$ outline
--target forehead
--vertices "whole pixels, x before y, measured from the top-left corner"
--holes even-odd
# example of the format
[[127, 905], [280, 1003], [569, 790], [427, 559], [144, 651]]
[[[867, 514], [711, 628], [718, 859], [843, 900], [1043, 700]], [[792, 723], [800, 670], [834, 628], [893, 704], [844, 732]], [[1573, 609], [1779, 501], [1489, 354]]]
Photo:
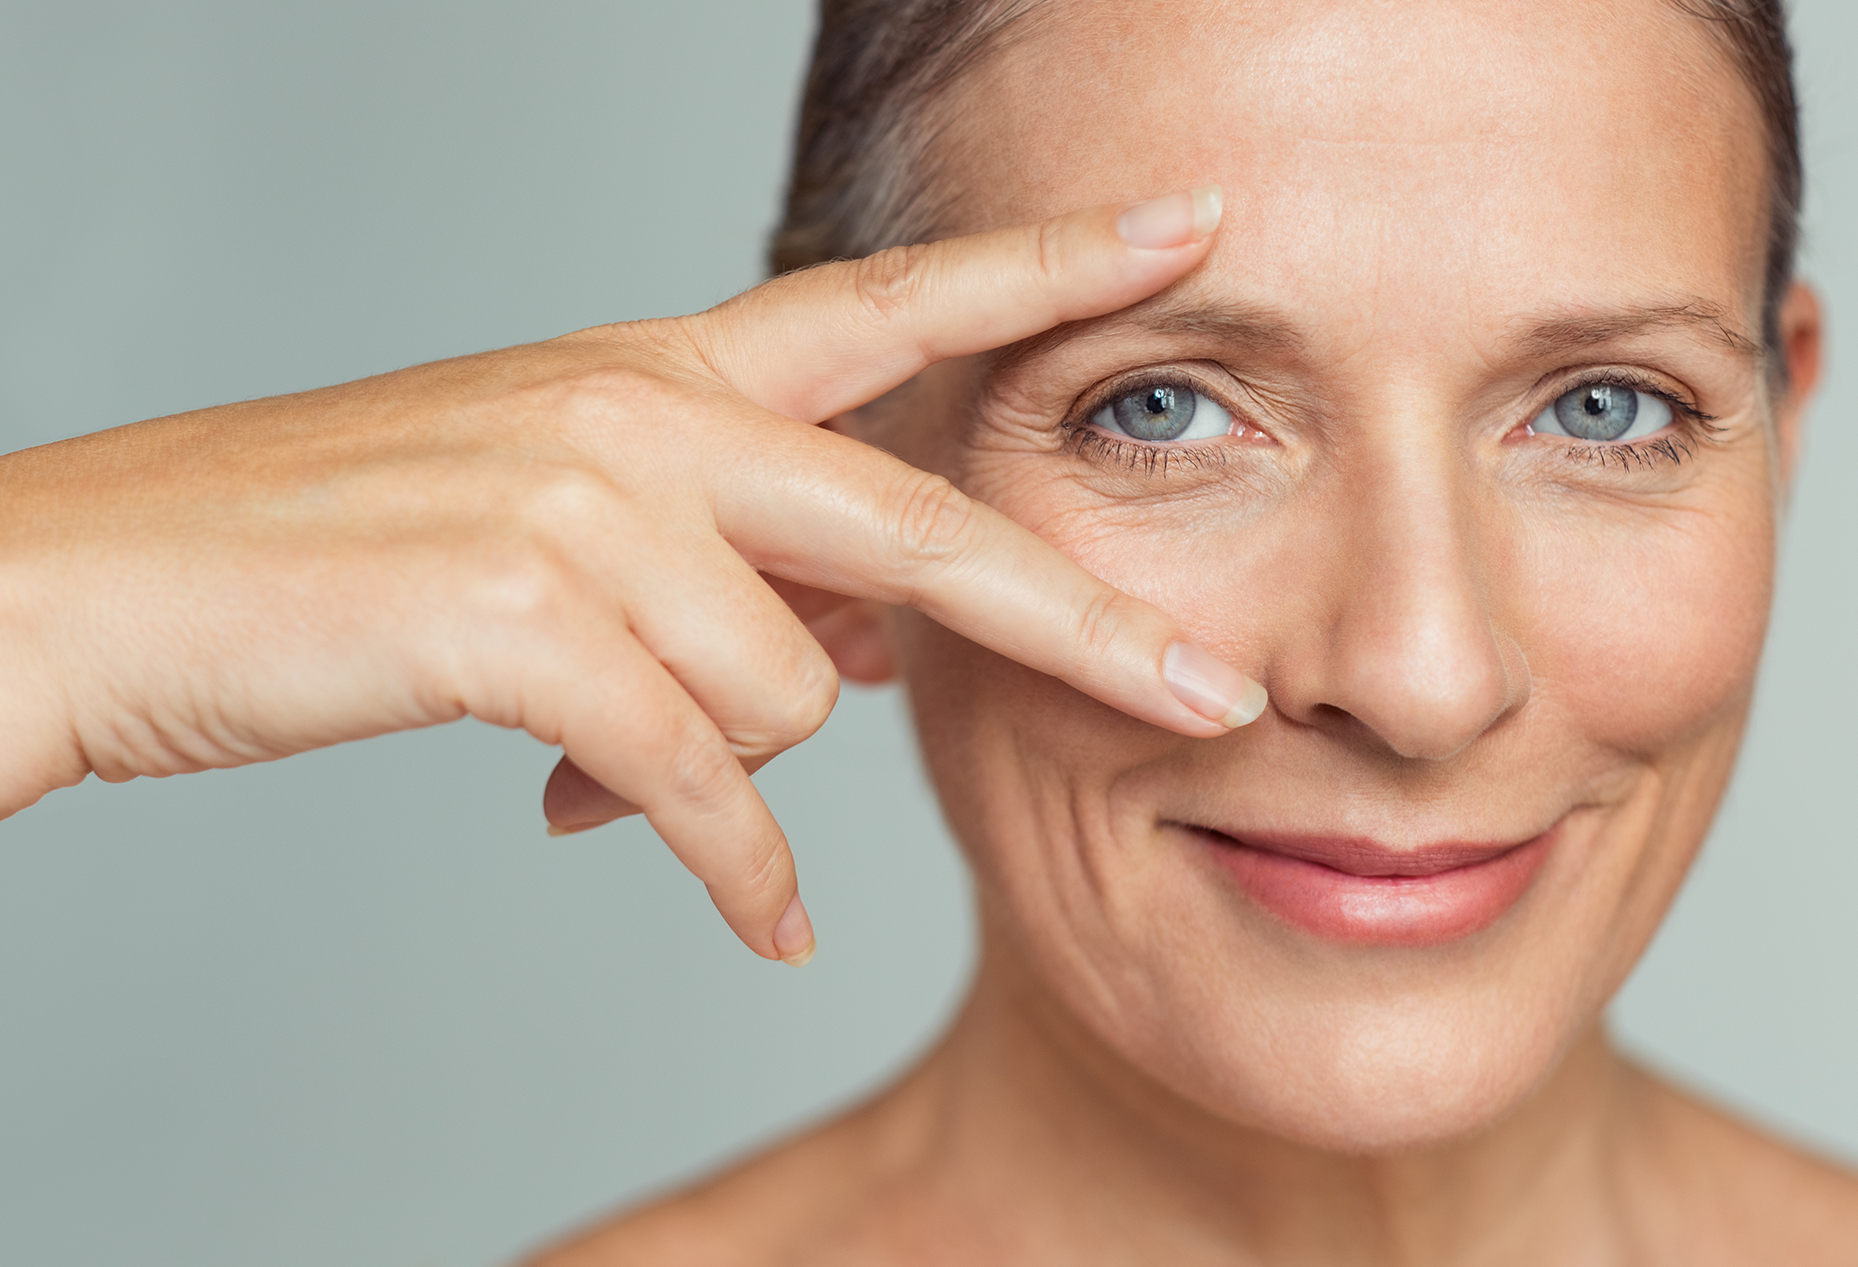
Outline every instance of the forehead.
[[1368, 291], [1383, 305], [1455, 303], [1493, 315], [1521, 293], [1574, 308], [1619, 299], [1698, 294], [1750, 315], [1759, 303], [1766, 228], [1764, 139], [1752, 99], [1712, 32], [1662, 0], [1049, 0], [1017, 38], [974, 73], [944, 151], [957, 232], [1213, 181], [1225, 187], [1229, 217], [1211, 270], [1270, 292], [1360, 304]]

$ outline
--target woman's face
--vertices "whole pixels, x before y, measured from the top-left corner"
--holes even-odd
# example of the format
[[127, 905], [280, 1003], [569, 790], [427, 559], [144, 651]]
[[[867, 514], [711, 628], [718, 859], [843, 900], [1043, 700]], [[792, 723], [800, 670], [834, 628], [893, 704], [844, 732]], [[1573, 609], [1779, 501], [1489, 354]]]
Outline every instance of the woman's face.
[[1759, 347], [1767, 182], [1758, 115], [1713, 35], [1668, 3], [1546, 0], [1071, 0], [1048, 10], [960, 88], [960, 122], [945, 143], [957, 233], [1208, 183], [1224, 187], [1226, 216], [1210, 262], [1159, 299], [986, 359], [942, 366], [867, 412], [869, 434], [1025, 524], [1100, 576], [1174, 614], [1194, 639], [1268, 686], [1273, 708], [1223, 740], [1187, 740], [1134, 721], [907, 613], [892, 625], [932, 772], [978, 876], [990, 955], [1007, 957], [1088, 1033], [1168, 1087], [1224, 1117], [1324, 1146], [1383, 1151], [1475, 1129], [1537, 1085], [1617, 988], [1668, 905], [1707, 827], [1738, 745], [1769, 606], [1777, 495], [1792, 413], [1767, 398]]

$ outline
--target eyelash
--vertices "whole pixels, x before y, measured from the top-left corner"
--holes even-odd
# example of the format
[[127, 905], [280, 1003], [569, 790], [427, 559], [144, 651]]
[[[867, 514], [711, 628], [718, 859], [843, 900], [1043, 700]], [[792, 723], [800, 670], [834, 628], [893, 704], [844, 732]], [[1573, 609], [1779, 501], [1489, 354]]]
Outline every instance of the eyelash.
[[1241, 411], [1220, 395], [1190, 376], [1163, 372], [1126, 377], [1088, 398], [1089, 404], [1075, 411], [1063, 426], [1066, 436], [1066, 447], [1089, 460], [1140, 471], [1145, 475], [1166, 475], [1170, 467], [1178, 465], [1189, 471], [1224, 465], [1228, 457], [1225, 446], [1213, 441], [1155, 443], [1134, 440], [1093, 429], [1091, 419], [1113, 400], [1133, 390], [1153, 386], [1164, 386], [1197, 393], [1214, 401], [1227, 411], [1241, 430], [1247, 429]]
[[[1089, 420], [1115, 397], [1140, 387], [1162, 385], [1198, 392], [1214, 398], [1243, 429], [1242, 412], [1188, 376], [1151, 375], [1123, 380], [1090, 397], [1090, 403], [1065, 422], [1066, 447], [1089, 460], [1163, 476], [1177, 463], [1191, 471], [1224, 464], [1228, 457], [1225, 447], [1215, 443], [1175, 444], [1146, 443], [1093, 430]], [[1648, 378], [1628, 371], [1613, 370], [1581, 377], [1562, 386], [1556, 396], [1587, 387], [1606, 385], [1624, 386], [1661, 400], [1671, 408], [1681, 432], [1651, 440], [1620, 442], [1572, 442], [1563, 449], [1567, 458], [1604, 469], [1616, 463], [1622, 472], [1652, 468], [1666, 461], [1674, 466], [1695, 455], [1697, 443], [1714, 444], [1722, 431], [1718, 418]]]
[[1144, 442], [1111, 435], [1090, 428], [1087, 420], [1066, 424], [1068, 447], [1091, 460], [1117, 465], [1149, 475], [1166, 475], [1170, 467], [1178, 465], [1190, 470], [1223, 465], [1228, 458], [1222, 446], [1209, 442], [1190, 442], [1186, 444]]
[[1679, 424], [1678, 433], [1651, 440], [1623, 442], [1572, 442], [1564, 448], [1565, 457], [1604, 469], [1615, 463], [1622, 472], [1652, 468], [1665, 461], [1675, 466], [1695, 455], [1697, 443], [1715, 444], [1724, 428], [1718, 425], [1719, 419], [1646, 377], [1627, 371], [1611, 370], [1576, 379], [1561, 387], [1556, 396], [1587, 387], [1610, 385], [1627, 387], [1658, 399], [1669, 406]]

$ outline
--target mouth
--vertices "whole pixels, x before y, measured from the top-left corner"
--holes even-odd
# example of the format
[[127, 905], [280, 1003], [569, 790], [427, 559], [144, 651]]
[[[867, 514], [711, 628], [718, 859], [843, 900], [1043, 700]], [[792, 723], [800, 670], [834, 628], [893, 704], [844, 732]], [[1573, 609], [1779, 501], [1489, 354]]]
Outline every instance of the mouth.
[[1443, 842], [1400, 848], [1370, 839], [1279, 835], [1248, 832], [1241, 836], [1201, 826], [1182, 825], [1209, 847], [1214, 858], [1252, 900], [1283, 922], [1326, 939], [1345, 943], [1426, 947], [1467, 937], [1491, 925], [1516, 904], [1529, 887], [1560, 831], [1559, 825], [1523, 842]]

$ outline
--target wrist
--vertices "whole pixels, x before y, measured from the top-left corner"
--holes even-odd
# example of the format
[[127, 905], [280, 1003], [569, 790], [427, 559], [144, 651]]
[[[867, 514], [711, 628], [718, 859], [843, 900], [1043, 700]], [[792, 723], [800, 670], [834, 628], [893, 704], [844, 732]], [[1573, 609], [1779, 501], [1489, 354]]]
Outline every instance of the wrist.
[[56, 669], [48, 627], [56, 618], [58, 588], [38, 581], [30, 551], [0, 524], [0, 819], [33, 805], [49, 791], [80, 782], [90, 772], [75, 734], [68, 693]]

